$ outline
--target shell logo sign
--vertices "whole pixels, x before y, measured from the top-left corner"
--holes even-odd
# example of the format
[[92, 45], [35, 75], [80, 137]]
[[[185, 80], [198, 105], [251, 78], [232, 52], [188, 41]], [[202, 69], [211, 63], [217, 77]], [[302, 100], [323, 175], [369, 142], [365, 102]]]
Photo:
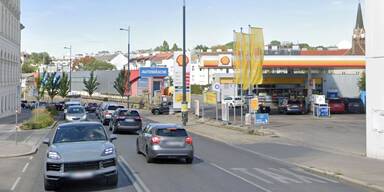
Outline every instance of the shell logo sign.
[[[183, 64], [183, 55], [182, 54], [178, 56], [177, 56], [176, 60], [177, 64], [181, 67]], [[186, 63], [188, 66], [189, 62], [189, 58], [190, 57], [186, 56]]]
[[220, 61], [221, 65], [225, 65], [225, 66], [229, 65], [231, 61], [229, 57], [228, 56], [225, 56], [221, 57]]

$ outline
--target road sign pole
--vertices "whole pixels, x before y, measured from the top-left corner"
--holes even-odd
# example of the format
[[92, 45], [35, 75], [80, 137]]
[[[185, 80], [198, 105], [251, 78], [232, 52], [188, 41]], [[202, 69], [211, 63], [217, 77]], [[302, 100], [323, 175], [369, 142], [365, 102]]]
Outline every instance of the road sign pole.
[[216, 101], [216, 121], [218, 121], [218, 103]]
[[18, 142], [17, 139], [18, 139], [17, 135], [18, 129], [17, 131], [18, 125], [17, 127], [18, 121], [18, 110], [16, 110], [15, 119], [15, 142], [17, 146]]

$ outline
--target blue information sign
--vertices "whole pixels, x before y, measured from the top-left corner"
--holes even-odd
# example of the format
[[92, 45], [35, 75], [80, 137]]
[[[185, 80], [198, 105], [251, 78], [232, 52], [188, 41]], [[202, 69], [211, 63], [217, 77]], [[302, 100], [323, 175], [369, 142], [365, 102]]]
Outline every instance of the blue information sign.
[[168, 76], [168, 68], [164, 68], [150, 67], [141, 67], [140, 70], [140, 77], [164, 77]]
[[255, 122], [255, 124], [269, 124], [269, 114], [267, 113], [256, 113]]

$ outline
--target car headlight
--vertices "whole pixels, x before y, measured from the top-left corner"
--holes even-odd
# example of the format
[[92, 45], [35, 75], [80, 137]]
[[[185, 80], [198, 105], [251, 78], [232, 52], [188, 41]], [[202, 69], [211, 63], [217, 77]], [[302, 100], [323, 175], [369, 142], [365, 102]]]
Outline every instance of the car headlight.
[[109, 147], [105, 149], [104, 150], [102, 154], [102, 156], [105, 156], [110, 155], [114, 153], [114, 148], [113, 147]]
[[85, 115], [84, 114], [82, 118], [83, 120], [87, 118], [86, 114]]
[[58, 152], [51, 151], [47, 153], [47, 158], [55, 160], [60, 160], [61, 158], [61, 157]]

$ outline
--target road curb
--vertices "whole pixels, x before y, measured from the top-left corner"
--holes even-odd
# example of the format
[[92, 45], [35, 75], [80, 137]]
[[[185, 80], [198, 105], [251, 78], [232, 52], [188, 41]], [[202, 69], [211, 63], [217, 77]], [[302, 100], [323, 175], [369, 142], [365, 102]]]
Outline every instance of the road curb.
[[[47, 133], [42, 137], [38, 141], [35, 145], [33, 145], [31, 150], [27, 152], [17, 154], [7, 155], [0, 155], [0, 158], [9, 158], [25, 156], [31, 155], [36, 153], [42, 141], [49, 133], [49, 132]], [[51, 129], [55, 126], [57, 125], [58, 121], [56, 121], [50, 126], [42, 129]]]
[[[340, 181], [341, 181], [355, 185], [377, 192], [384, 192], [384, 187], [379, 186], [372, 184], [356, 179], [351, 178], [347, 176], [337, 174], [337, 173], [331, 171], [327, 171], [316, 168], [287, 161], [278, 159], [269, 155], [263, 155], [266, 156], [266, 157], [277, 160], [286, 164], [290, 164], [298, 167], [309, 172], [322, 175], [331, 177]], [[229, 146], [233, 146], [235, 144], [225, 142], [225, 141], [219, 138], [217, 138], [213, 136], [208, 136], [196, 131], [192, 130], [187, 130], [193, 133], [206, 138], [211, 139], [215, 141], [222, 142], [229, 145]]]

